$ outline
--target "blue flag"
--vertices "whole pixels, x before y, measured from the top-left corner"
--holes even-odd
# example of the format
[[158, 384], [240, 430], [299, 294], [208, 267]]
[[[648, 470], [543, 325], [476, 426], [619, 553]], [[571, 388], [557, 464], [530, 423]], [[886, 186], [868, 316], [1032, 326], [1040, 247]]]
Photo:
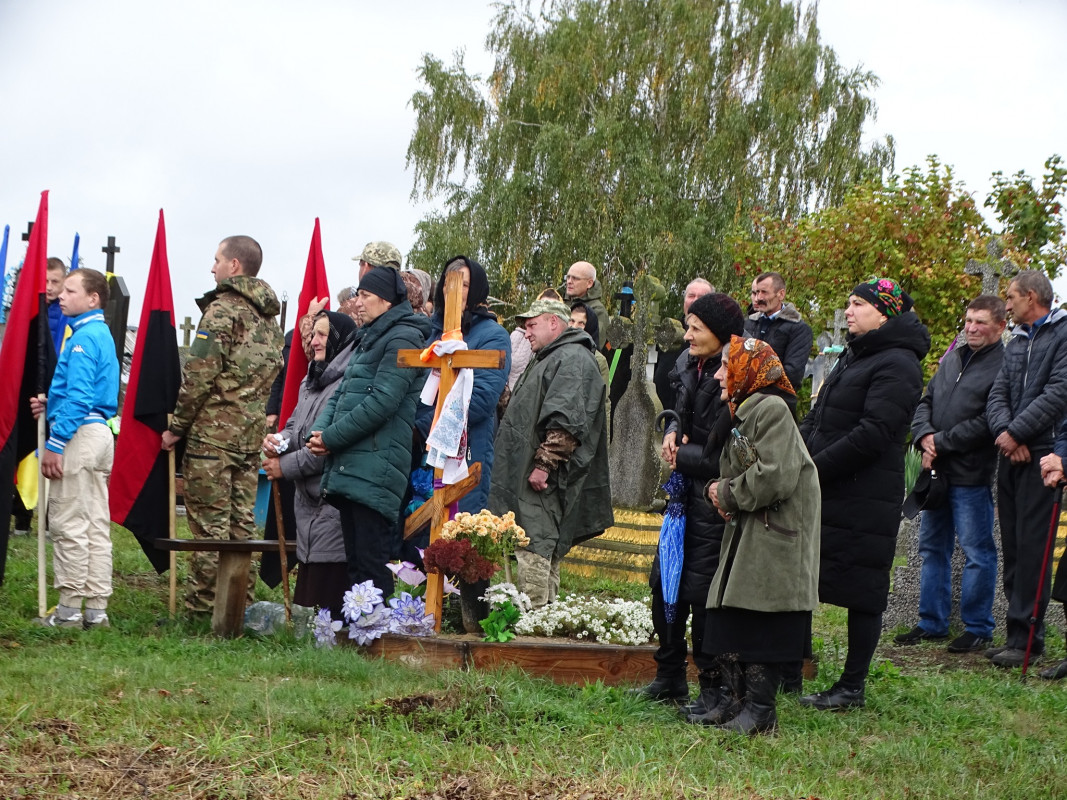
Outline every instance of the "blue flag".
[[80, 235], [76, 231], [75, 235], [71, 260], [70, 270], [72, 271], [79, 268], [79, 251]]

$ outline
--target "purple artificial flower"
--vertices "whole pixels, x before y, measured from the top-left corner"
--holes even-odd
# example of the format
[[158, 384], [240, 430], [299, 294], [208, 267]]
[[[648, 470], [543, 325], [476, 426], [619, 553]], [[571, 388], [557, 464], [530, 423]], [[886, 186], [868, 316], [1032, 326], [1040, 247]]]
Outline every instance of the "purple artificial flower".
[[360, 615], [373, 613], [376, 606], [380, 606], [383, 601], [382, 591], [375, 586], [372, 580], [368, 580], [360, 584], [353, 585], [352, 589], [345, 593], [342, 609], [345, 618], [351, 623], [356, 621]]
[[363, 614], [350, 621], [349, 630], [349, 638], [356, 641], [358, 645], [365, 646], [389, 631], [392, 617], [389, 609], [380, 603], [369, 613]]
[[420, 597], [412, 597], [408, 592], [402, 592], [398, 598], [390, 599], [389, 604], [392, 609], [392, 621], [391, 632], [408, 635], [421, 636], [427, 636], [434, 634], [434, 615], [426, 615], [425, 601]]
[[333, 620], [329, 608], [321, 608], [314, 619], [312, 628], [317, 647], [330, 649], [336, 645], [336, 634], [341, 628], [343, 623], [339, 620]]
[[404, 583], [414, 587], [419, 585], [426, 581], [426, 575], [410, 562], [406, 561], [400, 562], [391, 562], [386, 564], [386, 567], [392, 571], [397, 578]]

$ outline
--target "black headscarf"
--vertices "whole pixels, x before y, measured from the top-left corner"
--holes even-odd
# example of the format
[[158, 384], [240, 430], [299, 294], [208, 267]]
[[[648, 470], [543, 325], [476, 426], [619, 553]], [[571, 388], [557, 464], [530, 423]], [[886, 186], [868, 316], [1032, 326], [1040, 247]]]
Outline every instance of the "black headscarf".
[[449, 267], [455, 264], [468, 267], [470, 274], [470, 279], [466, 306], [463, 311], [461, 326], [461, 330], [464, 335], [469, 333], [472, 320], [472, 313], [481, 306], [486, 306], [489, 295], [489, 285], [487, 276], [484, 269], [478, 262], [461, 255], [450, 259], [445, 263], [435, 289], [434, 298], [434, 316], [440, 316], [443, 325], [443, 319], [445, 306], [444, 293], [445, 278]]
[[583, 310], [586, 315], [586, 322], [584, 330], [595, 342], [599, 342], [599, 322], [595, 313], [589, 306], [582, 302], [578, 302], [571, 305], [571, 310]]
[[321, 384], [322, 376], [327, 366], [346, 345], [356, 330], [356, 324], [348, 315], [325, 310], [316, 315], [315, 320], [325, 316], [329, 322], [329, 332], [325, 350], [325, 359], [321, 361], [310, 360], [307, 378], [309, 387], [317, 389], [323, 388]]

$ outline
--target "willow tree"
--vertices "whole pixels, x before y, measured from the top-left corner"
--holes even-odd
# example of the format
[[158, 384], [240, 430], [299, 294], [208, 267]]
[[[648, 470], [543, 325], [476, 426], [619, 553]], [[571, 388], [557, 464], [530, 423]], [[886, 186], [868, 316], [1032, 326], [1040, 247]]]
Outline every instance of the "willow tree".
[[419, 69], [423, 88], [411, 98], [418, 120], [406, 155], [414, 173], [413, 197], [439, 201], [443, 210], [420, 221], [411, 262], [427, 269], [456, 251], [482, 258], [500, 295], [516, 302], [538, 287], [558, 282], [570, 262], [583, 258], [598, 266], [610, 291], [644, 264], [674, 289], [695, 275], [738, 283], [723, 253], [726, 233], [746, 221], [752, 209], [783, 217], [840, 201], [847, 187], [892, 164], [892, 140], [864, 149], [860, 133], [875, 110], [868, 93], [878, 81], [871, 72], [840, 66], [832, 50], [820, 43], [815, 8], [772, 0], [552, 0], [535, 6], [521, 0], [501, 5], [486, 43], [496, 61], [488, 79], [467, 73], [460, 53], [451, 67], [426, 54]]

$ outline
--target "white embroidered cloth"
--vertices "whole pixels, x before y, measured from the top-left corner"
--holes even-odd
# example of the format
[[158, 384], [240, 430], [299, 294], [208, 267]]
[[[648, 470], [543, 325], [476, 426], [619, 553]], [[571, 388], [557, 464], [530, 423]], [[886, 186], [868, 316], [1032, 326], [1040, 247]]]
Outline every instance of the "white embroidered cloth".
[[[438, 419], [427, 439], [427, 465], [442, 469], [442, 481], [446, 484], [455, 484], [468, 476], [467, 462], [463, 451], [469, 406], [472, 394], [474, 377], [472, 368], [465, 368], [458, 371], [455, 381], [444, 402]], [[432, 371], [423, 388], [420, 398], [423, 404], [433, 405], [438, 395], [440, 376], [438, 371]], [[439, 357], [467, 349], [466, 343], [458, 340], [437, 341], [433, 346], [434, 353]]]

